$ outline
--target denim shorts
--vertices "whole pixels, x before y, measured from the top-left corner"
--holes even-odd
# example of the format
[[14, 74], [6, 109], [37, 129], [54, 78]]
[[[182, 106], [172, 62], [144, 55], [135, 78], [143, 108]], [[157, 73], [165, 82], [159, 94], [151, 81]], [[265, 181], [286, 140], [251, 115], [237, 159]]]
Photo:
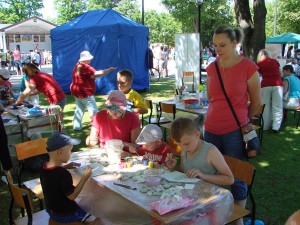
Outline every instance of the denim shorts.
[[62, 223], [77, 222], [82, 221], [89, 215], [90, 215], [89, 213], [85, 212], [82, 208], [78, 207], [77, 211], [70, 215], [66, 216], [59, 216], [53, 213], [48, 210], [46, 210], [50, 217], [51, 218], [56, 221]]
[[[219, 135], [207, 132], [206, 130], [204, 133], [204, 139], [206, 142], [214, 144], [219, 150], [222, 154], [226, 155], [245, 161], [247, 161], [244, 150], [245, 148], [245, 144], [243, 140], [239, 129], [238, 129], [234, 131], [223, 135]], [[247, 188], [248, 190], [247, 184], [237, 179], [236, 178], [234, 182], [231, 186], [231, 190], [233, 197], [235, 201], [239, 201], [243, 200], [247, 198]]]

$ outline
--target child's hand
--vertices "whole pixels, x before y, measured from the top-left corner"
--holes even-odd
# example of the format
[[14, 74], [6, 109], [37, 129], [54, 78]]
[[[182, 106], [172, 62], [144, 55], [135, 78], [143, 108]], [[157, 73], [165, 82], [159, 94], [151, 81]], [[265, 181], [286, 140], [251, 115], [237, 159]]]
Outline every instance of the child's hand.
[[167, 153], [167, 155], [165, 161], [165, 165], [170, 169], [176, 168], [175, 167], [177, 163], [177, 160], [172, 153]]
[[79, 163], [71, 162], [65, 165], [64, 166], [65, 169], [75, 169], [75, 168], [80, 166], [82, 164]]
[[191, 178], [201, 178], [203, 174], [199, 169], [192, 169], [187, 172], [187, 176]]
[[90, 166], [86, 166], [84, 173], [84, 175], [83, 176], [87, 179], [91, 177], [92, 172], [92, 168]]
[[137, 147], [135, 146], [130, 145], [129, 148], [129, 152], [131, 153], [135, 153], [133, 154], [137, 153]]

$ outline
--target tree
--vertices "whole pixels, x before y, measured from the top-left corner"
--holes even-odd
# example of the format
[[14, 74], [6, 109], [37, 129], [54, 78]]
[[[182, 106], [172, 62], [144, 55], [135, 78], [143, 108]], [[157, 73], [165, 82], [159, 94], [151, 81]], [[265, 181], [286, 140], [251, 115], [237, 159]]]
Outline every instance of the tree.
[[244, 55], [251, 58], [255, 61], [259, 51], [265, 47], [265, 37], [266, 39], [265, 30], [265, 22], [267, 13], [264, 0], [253, 0], [253, 18], [252, 20], [249, 4], [249, 0], [234, 0], [235, 4], [235, 8], [236, 20], [238, 24], [244, 31], [245, 37], [243, 44], [243, 49]]
[[154, 10], [150, 10], [145, 13], [145, 25], [149, 27], [150, 33], [150, 43], [161, 43], [165, 42], [166, 45], [170, 45], [174, 46], [174, 37], [176, 33], [180, 33], [181, 29], [181, 23], [177, 21], [174, 17], [168, 13], [158, 13]]
[[300, 22], [299, 24], [300, 16], [300, 1], [298, 0], [278, 0], [278, 34], [280, 34], [288, 32], [293, 32], [299, 34], [300, 34]]
[[134, 21], [141, 23], [141, 12], [139, 11], [139, 7], [137, 3], [137, 0], [122, 0], [115, 9], [116, 11], [120, 12], [120, 13]]
[[68, 0], [56, 0], [53, 2], [55, 2], [58, 14], [58, 17], [57, 22], [59, 25], [67, 22], [77, 17], [83, 13], [87, 11], [87, 5], [86, 1]]
[[1, 23], [15, 23], [26, 19], [35, 16], [39, 17], [43, 16], [37, 11], [43, 8], [43, 1], [41, 0], [0, 0], [0, 19]]
[[[201, 25], [201, 36], [205, 45], [211, 41], [214, 29], [218, 26], [222, 24], [232, 24], [233, 20], [230, 9], [228, 0], [205, 0], [201, 7], [201, 19], [200, 17]], [[198, 32], [198, 11], [197, 7], [196, 0], [189, 0], [185, 1], [179, 0], [163, 0], [161, 1], [169, 11], [174, 18], [182, 23], [182, 32]]]

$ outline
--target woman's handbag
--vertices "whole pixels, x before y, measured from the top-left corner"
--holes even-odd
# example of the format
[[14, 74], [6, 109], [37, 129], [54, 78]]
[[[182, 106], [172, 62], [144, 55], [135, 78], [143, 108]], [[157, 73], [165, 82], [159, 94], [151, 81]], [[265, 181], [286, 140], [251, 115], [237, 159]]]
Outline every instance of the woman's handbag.
[[248, 158], [252, 158], [256, 156], [260, 151], [260, 143], [255, 130], [253, 130], [251, 122], [246, 125], [242, 127], [240, 123], [234, 109], [226, 92], [223, 82], [217, 62], [214, 62], [218, 76], [221, 87], [226, 99], [226, 100], [239, 128], [240, 128], [241, 134], [246, 145], [245, 151]]

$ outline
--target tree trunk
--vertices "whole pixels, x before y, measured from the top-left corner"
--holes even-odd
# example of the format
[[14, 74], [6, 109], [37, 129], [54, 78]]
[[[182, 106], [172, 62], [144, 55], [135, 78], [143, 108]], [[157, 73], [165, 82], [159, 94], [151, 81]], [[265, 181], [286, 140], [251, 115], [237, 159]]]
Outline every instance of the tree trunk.
[[239, 26], [244, 30], [245, 38], [242, 44], [243, 46], [243, 52], [245, 56], [250, 58], [256, 60], [258, 52], [265, 47], [265, 37], [266, 39], [265, 31], [266, 9], [265, 4], [265, 0], [253, 0], [253, 10], [254, 14], [252, 19], [249, 4], [249, 0], [234, 0], [235, 4], [235, 10], [236, 20]]
[[265, 0], [253, 0], [254, 23], [253, 42], [253, 59], [255, 60], [257, 59], [257, 55], [260, 50], [265, 48], [265, 42], [266, 38], [265, 29], [266, 16], [267, 12], [265, 5]]
[[245, 36], [244, 40], [242, 44], [243, 48], [243, 52], [246, 57], [248, 57], [252, 58], [253, 54], [252, 43], [252, 38], [254, 27], [253, 22], [251, 16], [249, 4], [249, 0], [234, 0], [235, 4], [235, 10], [236, 20], [238, 24], [243, 30]]

